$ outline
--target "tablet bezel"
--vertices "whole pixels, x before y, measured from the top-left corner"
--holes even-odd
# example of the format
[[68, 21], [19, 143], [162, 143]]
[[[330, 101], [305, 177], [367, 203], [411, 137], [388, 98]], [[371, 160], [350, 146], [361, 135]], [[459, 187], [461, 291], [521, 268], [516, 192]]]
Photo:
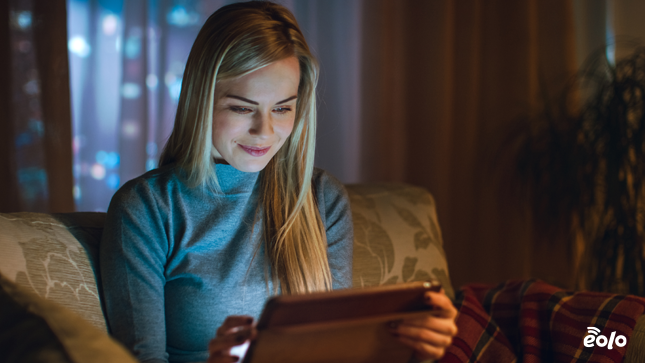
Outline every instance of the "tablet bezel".
[[[431, 307], [426, 304], [424, 298], [426, 291], [440, 291], [442, 285], [436, 280], [430, 280], [399, 284], [379, 286], [360, 289], [345, 289], [326, 292], [297, 295], [276, 296], [268, 300], [257, 325], [258, 333], [258, 339], [262, 339], [262, 331], [294, 331], [302, 329], [308, 330], [320, 328], [327, 326], [347, 324], [353, 325], [368, 321], [385, 323], [391, 318], [410, 316], [410, 317], [431, 311]], [[244, 360], [245, 363], [254, 362], [255, 349], [257, 345], [257, 340], [250, 345]]]

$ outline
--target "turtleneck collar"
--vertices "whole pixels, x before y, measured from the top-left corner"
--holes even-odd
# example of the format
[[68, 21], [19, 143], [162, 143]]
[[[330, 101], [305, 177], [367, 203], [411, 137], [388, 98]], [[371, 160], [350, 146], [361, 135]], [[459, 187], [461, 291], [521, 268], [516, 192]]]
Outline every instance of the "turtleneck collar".
[[226, 164], [216, 163], [215, 168], [217, 177], [221, 190], [225, 194], [240, 194], [252, 192], [253, 188], [257, 181], [260, 172], [242, 172], [230, 165]]

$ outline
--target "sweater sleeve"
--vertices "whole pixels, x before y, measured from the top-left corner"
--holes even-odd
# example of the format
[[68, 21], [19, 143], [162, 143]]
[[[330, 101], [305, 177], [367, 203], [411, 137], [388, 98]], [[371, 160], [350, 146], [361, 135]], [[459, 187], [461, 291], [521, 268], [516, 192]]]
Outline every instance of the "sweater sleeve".
[[154, 194], [146, 181], [133, 180], [122, 187], [112, 198], [108, 211], [102, 240], [100, 246], [100, 266], [104, 297], [106, 318], [110, 332], [114, 337], [125, 345], [142, 362], [167, 362], [164, 298], [164, 290], [165, 280], [164, 269], [169, 249], [169, 244], [165, 231], [162, 213], [158, 207]]
[[349, 200], [348, 195], [342, 183], [331, 175], [317, 168], [314, 178], [314, 185], [316, 185], [316, 192], [319, 210], [325, 226], [328, 245], [328, 259], [333, 280], [333, 289], [352, 288], [353, 233], [353, 225]]

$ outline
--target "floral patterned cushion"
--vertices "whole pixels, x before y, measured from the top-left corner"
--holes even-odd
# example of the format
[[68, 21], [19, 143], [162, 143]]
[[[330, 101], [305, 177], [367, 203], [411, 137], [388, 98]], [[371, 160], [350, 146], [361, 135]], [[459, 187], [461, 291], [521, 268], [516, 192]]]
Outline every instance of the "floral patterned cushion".
[[422, 188], [402, 184], [383, 183], [381, 184], [347, 185], [352, 211], [355, 237], [354, 238], [353, 283], [354, 287], [364, 287], [423, 280], [434, 278], [441, 282], [447, 295], [454, 300], [454, 291], [451, 284], [440, 230], [437, 218], [434, 200], [431, 194]]
[[[39, 296], [56, 302], [72, 310], [100, 329], [107, 330], [101, 307], [101, 291], [97, 289], [98, 272], [98, 249], [106, 213], [79, 212], [63, 214], [20, 213], [0, 214], [0, 273], [16, 284], [26, 288]], [[455, 298], [450, 280], [433, 198], [425, 189], [401, 184], [362, 184], [347, 186], [351, 204], [355, 230], [354, 253], [354, 287], [363, 287], [422, 280], [435, 278], [441, 281], [448, 296]]]
[[96, 253], [104, 216], [100, 213], [76, 213], [57, 215], [34, 213], [14, 213], [12, 214], [0, 214], [0, 273], [9, 280], [41, 297], [58, 303], [74, 311], [95, 326], [106, 331], [106, 324], [101, 308], [92, 261], [96, 261]]

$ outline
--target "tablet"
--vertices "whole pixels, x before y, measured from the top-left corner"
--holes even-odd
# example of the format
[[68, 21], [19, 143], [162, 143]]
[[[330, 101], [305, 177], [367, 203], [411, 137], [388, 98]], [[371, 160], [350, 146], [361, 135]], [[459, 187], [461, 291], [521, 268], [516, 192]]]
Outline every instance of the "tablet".
[[439, 281], [433, 280], [358, 289], [349, 289], [300, 295], [277, 296], [268, 300], [257, 325], [258, 335], [251, 344], [244, 358], [243, 363], [362, 363], [406, 363], [411, 357], [414, 351], [394, 338], [387, 328], [389, 322], [396, 320], [433, 314], [430, 308], [424, 301], [424, 294], [428, 291], [439, 291], [441, 287]]

